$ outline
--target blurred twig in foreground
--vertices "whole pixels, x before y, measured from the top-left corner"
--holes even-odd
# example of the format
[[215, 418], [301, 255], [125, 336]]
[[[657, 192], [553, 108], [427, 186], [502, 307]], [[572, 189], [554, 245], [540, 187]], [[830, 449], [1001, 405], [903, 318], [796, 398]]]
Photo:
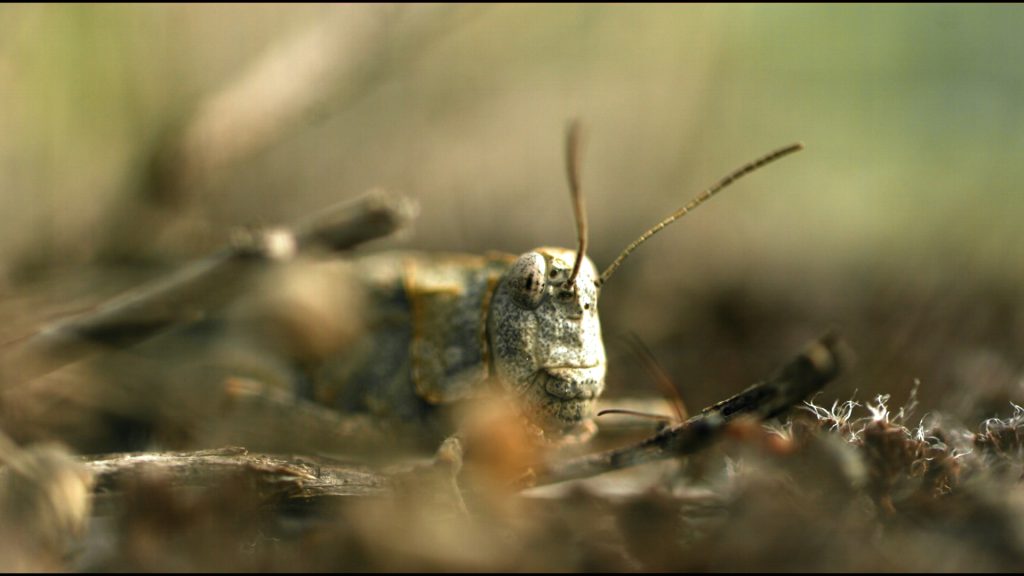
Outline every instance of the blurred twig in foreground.
[[358, 199], [334, 206], [301, 221], [289, 228], [242, 231], [236, 234], [231, 245], [215, 254], [185, 267], [171, 275], [124, 294], [92, 310], [50, 325], [25, 339], [9, 343], [0, 352], [0, 385], [10, 385], [40, 376], [103, 348], [122, 348], [138, 343], [174, 325], [198, 320], [235, 297], [248, 286], [252, 275], [270, 262], [289, 260], [298, 253], [312, 250], [343, 251], [369, 240], [388, 235], [405, 225], [415, 214], [415, 205], [406, 198], [376, 190]]
[[39, 444], [21, 447], [0, 430], [0, 530], [5, 546], [0, 554], [0, 571], [32, 571], [44, 569], [55, 569], [60, 566], [59, 560], [85, 532], [91, 510], [91, 495], [94, 484], [92, 474], [86, 466], [75, 460], [65, 448], [56, 444]]

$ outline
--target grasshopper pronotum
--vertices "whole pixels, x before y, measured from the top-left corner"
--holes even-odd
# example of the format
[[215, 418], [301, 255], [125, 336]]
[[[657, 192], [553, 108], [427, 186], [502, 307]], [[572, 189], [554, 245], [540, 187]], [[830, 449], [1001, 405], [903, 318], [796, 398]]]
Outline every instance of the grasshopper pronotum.
[[799, 143], [783, 147], [736, 170], [641, 235], [601, 273], [586, 255], [587, 225], [579, 175], [580, 128], [572, 122], [566, 137], [566, 165], [578, 236], [578, 249], [541, 247], [521, 255], [490, 254], [486, 256], [402, 253], [382, 253], [355, 259], [353, 275], [363, 283], [372, 301], [367, 337], [322, 372], [312, 394], [317, 401], [348, 410], [364, 410], [408, 421], [430, 419], [435, 407], [471, 398], [489, 389], [513, 395], [535, 424], [553, 436], [591, 431], [596, 402], [605, 385], [606, 361], [598, 311], [599, 293], [625, 259], [645, 241], [741, 177], [802, 148]]

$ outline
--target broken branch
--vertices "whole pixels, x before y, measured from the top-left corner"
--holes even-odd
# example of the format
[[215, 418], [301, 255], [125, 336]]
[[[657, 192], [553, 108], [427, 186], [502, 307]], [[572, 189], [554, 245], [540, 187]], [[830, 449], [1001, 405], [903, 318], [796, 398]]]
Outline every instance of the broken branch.
[[829, 334], [813, 342], [806, 350], [764, 382], [758, 383], [730, 398], [705, 409], [699, 414], [682, 423], [667, 428], [644, 441], [625, 447], [549, 464], [528, 478], [520, 479], [519, 484], [522, 488], [544, 485], [593, 476], [611, 471], [655, 461], [694, 453], [706, 448], [720, 436], [730, 421], [745, 415], [766, 419], [779, 415], [790, 407], [820, 390], [839, 375], [841, 367], [838, 337]]

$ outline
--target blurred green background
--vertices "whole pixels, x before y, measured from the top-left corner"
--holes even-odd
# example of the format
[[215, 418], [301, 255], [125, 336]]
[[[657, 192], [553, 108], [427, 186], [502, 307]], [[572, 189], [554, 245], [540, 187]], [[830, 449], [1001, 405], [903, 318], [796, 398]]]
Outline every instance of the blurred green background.
[[[541, 245], [573, 245], [575, 236], [563, 165], [563, 132], [568, 118], [580, 117], [588, 130], [582, 173], [591, 225], [591, 255], [602, 268], [635, 236], [732, 169], [778, 146], [801, 140], [808, 150], [752, 176], [653, 240], [626, 263], [603, 292], [601, 308], [611, 363], [610, 394], [655, 393], [617, 338], [632, 331], [651, 347], [694, 410], [740, 389], [789, 358], [803, 343], [832, 327], [847, 337], [858, 363], [830, 395], [890, 393], [901, 402], [916, 379], [925, 406], [942, 406], [952, 391], [1019, 397], [1024, 338], [1019, 230], [1024, 198], [1017, 190], [1023, 177], [1024, 7], [933, 5], [439, 6], [21, 6], [0, 7], [0, 278], [8, 304], [29, 293], [57, 306], [71, 287], [98, 300], [98, 283], [74, 284], [81, 271], [168, 268], [220, 246], [232, 225], [285, 222], [377, 186], [413, 195], [422, 208], [414, 231], [365, 247], [519, 253]], [[36, 321], [41, 309], [6, 305], [9, 337]]]

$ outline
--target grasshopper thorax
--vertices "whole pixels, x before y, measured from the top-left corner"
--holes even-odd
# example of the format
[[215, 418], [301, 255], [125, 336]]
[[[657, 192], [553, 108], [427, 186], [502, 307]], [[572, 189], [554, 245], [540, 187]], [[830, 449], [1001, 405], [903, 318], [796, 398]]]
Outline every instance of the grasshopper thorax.
[[495, 376], [505, 390], [517, 396], [527, 414], [531, 414], [541, 427], [551, 430], [566, 430], [592, 418], [597, 399], [604, 387], [606, 360], [597, 309], [598, 290], [598, 272], [589, 258], [583, 258], [578, 274], [571, 278], [576, 256], [576, 251], [559, 248], [538, 248], [519, 257], [501, 279], [491, 301], [487, 330]]

